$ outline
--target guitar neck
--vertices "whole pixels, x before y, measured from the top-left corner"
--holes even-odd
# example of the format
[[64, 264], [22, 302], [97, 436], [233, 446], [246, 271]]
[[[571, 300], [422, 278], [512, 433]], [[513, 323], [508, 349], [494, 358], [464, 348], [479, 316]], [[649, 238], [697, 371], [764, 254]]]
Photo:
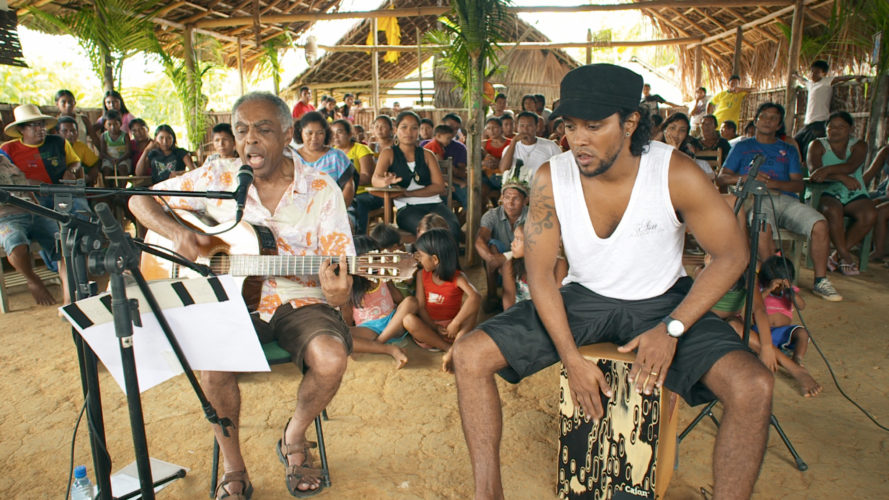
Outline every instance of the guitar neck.
[[356, 269], [356, 258], [341, 256], [325, 256], [309, 255], [305, 256], [287, 255], [231, 255], [230, 260], [230, 273], [234, 276], [285, 276], [318, 275], [322, 262], [331, 261], [335, 263], [344, 262], [350, 274], [354, 274]]

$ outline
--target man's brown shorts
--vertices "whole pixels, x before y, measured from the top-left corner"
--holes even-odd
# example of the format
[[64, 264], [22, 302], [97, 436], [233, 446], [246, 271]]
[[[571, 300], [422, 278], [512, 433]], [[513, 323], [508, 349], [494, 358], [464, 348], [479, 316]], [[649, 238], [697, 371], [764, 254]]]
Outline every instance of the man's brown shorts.
[[305, 350], [311, 340], [320, 335], [327, 335], [342, 341], [349, 355], [352, 351], [352, 338], [348, 327], [343, 320], [339, 311], [326, 304], [311, 304], [294, 309], [289, 303], [278, 307], [269, 322], [262, 321], [256, 314], [251, 315], [258, 338], [263, 344], [275, 341], [286, 351], [291, 354], [292, 359], [303, 372], [308, 368], [305, 364], [304, 359]]

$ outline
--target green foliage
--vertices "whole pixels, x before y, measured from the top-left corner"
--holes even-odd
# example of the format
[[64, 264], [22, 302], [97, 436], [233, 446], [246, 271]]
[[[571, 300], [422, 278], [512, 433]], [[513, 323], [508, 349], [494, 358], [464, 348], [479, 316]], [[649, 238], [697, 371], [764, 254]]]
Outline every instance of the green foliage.
[[282, 49], [286, 49], [290, 47], [292, 43], [292, 39], [289, 32], [285, 32], [264, 42], [262, 46], [262, 56], [259, 64], [256, 68], [257, 77], [262, 74], [269, 73], [273, 81], [275, 94], [279, 94], [282, 69], [280, 56]]
[[105, 82], [107, 64], [111, 65], [112, 75], [115, 71], [118, 76], [118, 84], [123, 61], [137, 52], [150, 50], [154, 27], [151, 19], [152, 11], [160, 0], [104, 0], [84, 4], [83, 8], [61, 15], [54, 15], [34, 7], [28, 7], [29, 15], [33, 16], [39, 29], [49, 32], [59, 32], [73, 35], [86, 52], [93, 70], [100, 80]]
[[42, 105], [52, 105], [54, 96], [57, 91], [64, 88], [72, 91], [79, 105], [88, 107], [99, 105], [103, 94], [101, 86], [93, 78], [86, 78], [89, 74], [87, 70], [73, 62], [54, 63], [51, 67], [39, 60], [35, 61], [28, 59], [29, 68], [6, 66], [0, 66], [0, 101], [14, 104], [27, 103]]
[[499, 67], [499, 55], [502, 50], [500, 44], [508, 39], [510, 25], [506, 9], [510, 0], [452, 0], [452, 15], [455, 21], [444, 18], [439, 19], [445, 29], [428, 32], [424, 39], [429, 43], [444, 45], [448, 46], [448, 50], [442, 53], [438, 59], [445, 69], [464, 91], [463, 96], [467, 105], [481, 102], [479, 98], [474, 98], [471, 89], [476, 72], [480, 78], [490, 77], [483, 71], [485, 67], [495, 68]]

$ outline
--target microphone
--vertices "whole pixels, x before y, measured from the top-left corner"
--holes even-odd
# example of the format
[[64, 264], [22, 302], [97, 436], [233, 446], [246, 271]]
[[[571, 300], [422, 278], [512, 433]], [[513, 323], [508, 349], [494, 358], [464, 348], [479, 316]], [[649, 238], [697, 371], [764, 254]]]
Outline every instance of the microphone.
[[247, 165], [243, 165], [239, 170], [237, 175], [238, 185], [234, 193], [234, 198], [237, 205], [236, 222], [240, 222], [243, 216], [248, 190], [254, 179], [253, 168]]
[[751, 184], [756, 178], [759, 172], [761, 166], [765, 160], [765, 156], [762, 154], [756, 154], [754, 158], [751, 160], [743, 187], [739, 191], [737, 187], [741, 185], [741, 181], [740, 176], [736, 185], [736, 191], [737, 200], [734, 209], [735, 214], [739, 213], [741, 207], [748, 193], [751, 189]]

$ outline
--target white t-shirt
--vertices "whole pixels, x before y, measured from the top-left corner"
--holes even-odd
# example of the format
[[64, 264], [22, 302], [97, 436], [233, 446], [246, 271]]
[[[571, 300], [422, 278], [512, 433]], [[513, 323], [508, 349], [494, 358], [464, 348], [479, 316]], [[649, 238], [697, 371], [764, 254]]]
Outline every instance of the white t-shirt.
[[515, 152], [513, 156], [513, 161], [509, 171], [505, 174], [504, 179], [514, 177], [513, 173], [516, 165], [516, 160], [521, 159], [524, 163], [519, 175], [520, 179], [530, 183], [534, 174], [540, 166], [554, 156], [562, 153], [561, 148], [553, 141], [548, 139], [537, 137], [535, 144], [527, 145], [520, 141], [514, 142], [509, 147], [515, 147]]
[[826, 121], [830, 114], [830, 104], [832, 96], [832, 82], [835, 77], [826, 76], [817, 82], [811, 81], [806, 81], [806, 87], [808, 92], [807, 105], [804, 124], [809, 124], [820, 121]]
[[[440, 196], [436, 195], [432, 195], [423, 197], [411, 196], [404, 196], [394, 199], [393, 202], [394, 206], [398, 209], [402, 208], [407, 205], [417, 205], [435, 203], [439, 203], [442, 201]], [[426, 186], [418, 184], [414, 178], [412, 178], [407, 189], [408, 191], [420, 189]], [[411, 172], [414, 172], [416, 166], [416, 162], [406, 162]]]

